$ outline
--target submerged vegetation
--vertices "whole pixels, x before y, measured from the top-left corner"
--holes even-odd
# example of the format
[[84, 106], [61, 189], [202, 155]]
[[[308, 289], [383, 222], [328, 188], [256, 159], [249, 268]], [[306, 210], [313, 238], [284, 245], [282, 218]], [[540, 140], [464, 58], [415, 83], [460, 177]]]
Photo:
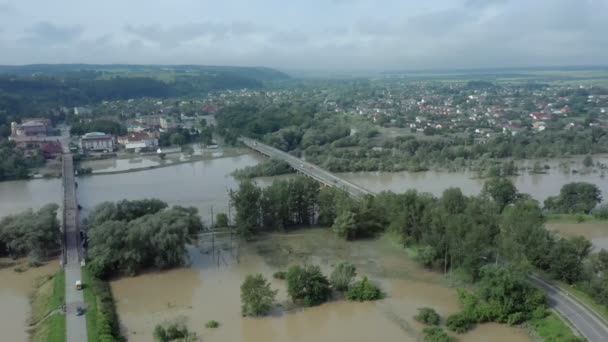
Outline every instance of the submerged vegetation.
[[[307, 179], [298, 177], [288, 181], [278, 181], [264, 190], [245, 180], [232, 196], [238, 211], [236, 225], [242, 232], [244, 223], [248, 224], [247, 236], [251, 237], [266, 230], [281, 229], [297, 225], [330, 224], [336, 235], [347, 240], [361, 239], [385, 232], [398, 237], [403, 245], [415, 251], [415, 259], [427, 268], [446, 273], [455, 272], [474, 285], [472, 291], [460, 290], [459, 297], [464, 310], [447, 318], [446, 323], [449, 329], [459, 333], [466, 332], [478, 323], [493, 322], [512, 324], [542, 320], [547, 314], [545, 294], [528, 284], [526, 276], [533, 269], [542, 270], [555, 279], [577, 285], [601, 303], [606, 304], [605, 280], [608, 251], [591, 254], [591, 243], [582, 237], [562, 238], [544, 228], [545, 212], [538, 202], [519, 192], [507, 178], [496, 178], [488, 180], [480, 196], [464, 196], [459, 188], [446, 189], [441, 198], [411, 190], [401, 194], [386, 192], [358, 199], [349, 198], [336, 189], [320, 188]], [[371, 300], [381, 298], [382, 292], [366, 278], [351, 284], [355, 270], [346, 264], [339, 264], [328, 281], [316, 266], [292, 266], [287, 273], [288, 292], [293, 301], [307, 306], [320, 304], [329, 298], [330, 286], [339, 291], [345, 291], [346, 298], [353, 300]], [[566, 184], [559, 199], [568, 202], [572, 197], [589, 204], [582, 210], [591, 211], [601, 197], [596, 187], [584, 183]], [[426, 311], [418, 319], [433, 321], [440, 320]], [[269, 226], [265, 222], [280, 223]]]
[[125, 201], [116, 203], [106, 202], [97, 206], [90, 215], [88, 232], [89, 242], [89, 248], [88, 252], [89, 260], [88, 267], [93, 276], [104, 278], [118, 274], [135, 274], [147, 268], [165, 269], [183, 264], [187, 257], [186, 245], [204, 228], [196, 209], [179, 207], [167, 208], [167, 203], [157, 200]]
[[37, 211], [29, 210], [19, 214], [6, 216], [0, 220], [0, 256], [7, 255], [14, 258], [26, 256], [28, 255], [35, 260], [40, 258], [44, 258], [59, 252], [61, 240], [61, 233], [60, 226], [57, 216], [58, 205], [54, 204], [49, 204]]

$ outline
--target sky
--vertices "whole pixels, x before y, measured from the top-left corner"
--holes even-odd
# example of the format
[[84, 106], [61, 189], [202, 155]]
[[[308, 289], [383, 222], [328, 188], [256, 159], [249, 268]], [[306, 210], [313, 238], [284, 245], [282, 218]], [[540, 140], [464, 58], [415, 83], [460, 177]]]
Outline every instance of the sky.
[[399, 70], [584, 65], [608, 65], [608, 0], [295, 0], [37, 0], [0, 0], [0, 64], [65, 63], [192, 64], [209, 65], [264, 66], [285, 70]]

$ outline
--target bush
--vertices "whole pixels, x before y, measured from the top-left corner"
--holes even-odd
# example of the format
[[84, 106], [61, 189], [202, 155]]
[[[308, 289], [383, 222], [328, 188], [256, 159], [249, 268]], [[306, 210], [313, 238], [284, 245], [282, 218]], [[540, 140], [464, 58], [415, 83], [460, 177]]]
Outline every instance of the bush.
[[330, 276], [330, 281], [334, 289], [338, 291], [346, 291], [351, 284], [353, 279], [356, 275], [356, 270], [355, 266], [346, 262], [344, 262], [337, 265], [334, 269]]
[[453, 314], [447, 317], [446, 323], [447, 327], [452, 331], [459, 333], [464, 333], [468, 331], [473, 327], [474, 321], [464, 313], [459, 313]]
[[294, 302], [300, 302], [307, 306], [311, 306], [318, 305], [328, 300], [331, 294], [331, 290], [327, 279], [321, 272], [319, 266], [307, 265], [302, 266], [296, 265], [291, 267], [290, 267], [287, 273], [287, 292]]
[[278, 271], [273, 274], [273, 278], [276, 279], [282, 280], [286, 279], [287, 275], [287, 272], [283, 271]]
[[258, 316], [264, 315], [268, 313], [272, 307], [277, 291], [270, 288], [270, 284], [262, 274], [257, 274], [255, 275], [248, 275], [241, 286], [241, 301], [242, 305], [241, 309], [243, 315]]
[[177, 321], [172, 322], [165, 322], [161, 324], [156, 325], [153, 334], [155, 341], [160, 342], [169, 342], [173, 341], [188, 342], [192, 342], [197, 340], [197, 336], [195, 332], [190, 332], [187, 327], [183, 322]]
[[220, 323], [214, 320], [211, 320], [209, 321], [205, 324], [206, 329], [207, 328], [218, 328], [220, 324], [218, 324]]
[[440, 317], [439, 315], [434, 309], [425, 307], [423, 308], [418, 309], [418, 314], [414, 317], [417, 321], [430, 325], [438, 325], [440, 322]]
[[346, 298], [352, 301], [366, 301], [377, 300], [382, 299], [383, 295], [380, 289], [366, 277], [364, 277], [363, 280], [356, 282], [350, 287], [346, 293]]
[[439, 327], [434, 326], [432, 327], [426, 327], [423, 331], [424, 335], [424, 342], [455, 342], [456, 338], [453, 337], [448, 335]]

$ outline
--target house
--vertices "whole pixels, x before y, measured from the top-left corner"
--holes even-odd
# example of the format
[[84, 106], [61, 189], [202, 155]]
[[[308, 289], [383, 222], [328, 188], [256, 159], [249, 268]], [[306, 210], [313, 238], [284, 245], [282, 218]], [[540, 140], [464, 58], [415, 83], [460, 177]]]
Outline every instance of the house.
[[162, 117], [160, 119], [160, 127], [164, 129], [166, 129], [175, 128], [176, 126], [175, 122], [172, 118]]
[[551, 118], [551, 115], [547, 114], [545, 114], [538, 112], [533, 112], [529, 115], [535, 120], [547, 120]]
[[46, 136], [51, 126], [51, 123], [49, 119], [39, 118], [33, 118], [31, 119], [24, 119], [22, 123], [18, 125], [15, 121], [11, 123], [11, 136]]
[[92, 113], [92, 111], [90, 108], [84, 107], [74, 107], [74, 115], [78, 116], [81, 115], [88, 115]]
[[534, 122], [532, 126], [533, 126], [533, 129], [539, 132], [544, 131], [546, 128], [546, 123], [542, 122]]
[[161, 117], [157, 116], [141, 116], [136, 119], [137, 122], [143, 125], [156, 127], [160, 127], [161, 125]]
[[121, 136], [117, 138], [118, 144], [123, 145], [127, 149], [134, 149], [138, 150], [150, 148], [154, 148], [158, 146], [158, 139], [154, 135], [147, 132], [133, 132], [125, 136]]
[[81, 137], [80, 143], [80, 147], [84, 152], [89, 151], [113, 151], [115, 146], [114, 143], [114, 137], [110, 134], [99, 132], [90, 132]]

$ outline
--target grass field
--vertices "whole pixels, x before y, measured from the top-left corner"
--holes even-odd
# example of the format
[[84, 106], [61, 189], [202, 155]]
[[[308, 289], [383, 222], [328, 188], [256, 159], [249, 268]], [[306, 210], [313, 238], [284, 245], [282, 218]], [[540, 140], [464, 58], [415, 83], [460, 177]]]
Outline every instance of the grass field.
[[32, 332], [31, 341], [36, 342], [64, 342], [66, 338], [66, 322], [64, 313], [54, 311], [61, 308], [65, 301], [65, 276], [63, 271], [60, 271], [51, 277], [48, 277], [38, 288], [32, 298], [32, 323], [38, 323]]
[[[542, 319], [533, 320], [528, 323], [530, 327], [541, 340], [555, 342], [571, 342], [580, 340], [577, 337], [565, 323], [558, 317], [552, 313]], [[581, 338], [580, 341], [584, 341]]]
[[86, 321], [88, 342], [89, 341], [93, 342], [98, 340], [97, 331], [97, 299], [95, 294], [91, 285], [92, 281], [91, 277], [86, 268], [82, 268], [82, 279], [84, 286], [83, 291], [86, 310], [86, 316], [85, 314]]

